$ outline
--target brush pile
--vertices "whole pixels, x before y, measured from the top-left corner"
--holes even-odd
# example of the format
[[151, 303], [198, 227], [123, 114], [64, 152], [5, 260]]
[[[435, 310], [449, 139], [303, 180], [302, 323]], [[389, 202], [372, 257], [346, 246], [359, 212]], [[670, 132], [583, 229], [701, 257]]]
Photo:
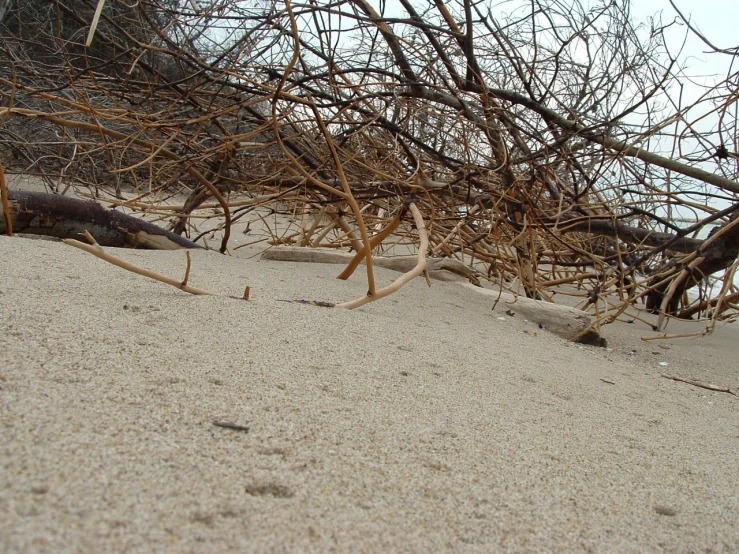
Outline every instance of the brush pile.
[[[167, 218], [169, 230], [196, 239], [201, 220], [217, 217], [226, 251], [232, 228], [244, 215], [266, 209], [293, 214], [298, 222], [292, 232], [277, 232], [265, 243], [359, 249], [369, 239], [377, 251], [413, 252], [420, 240], [408, 206], [418, 207], [428, 231], [429, 256], [458, 259], [486, 278], [517, 284], [528, 297], [552, 301], [564, 293], [581, 297], [580, 307], [592, 311], [598, 326], [642, 305], [664, 317], [709, 317], [709, 323], [739, 314], [739, 293], [733, 284], [739, 250], [739, 188], [736, 150], [737, 74], [718, 80], [690, 106], [674, 100], [685, 75], [667, 47], [659, 20], [647, 28], [632, 25], [627, 2], [598, 2], [587, 8], [575, 1], [540, 0], [507, 10], [470, 0], [401, 2], [381, 13], [366, 0], [295, 3], [290, 1], [182, 0], [125, 2], [73, 0], [10, 2], [0, 14], [0, 155], [5, 169], [40, 174], [56, 195], [74, 189], [150, 217]], [[173, 210], [169, 199], [184, 194], [188, 201]]]

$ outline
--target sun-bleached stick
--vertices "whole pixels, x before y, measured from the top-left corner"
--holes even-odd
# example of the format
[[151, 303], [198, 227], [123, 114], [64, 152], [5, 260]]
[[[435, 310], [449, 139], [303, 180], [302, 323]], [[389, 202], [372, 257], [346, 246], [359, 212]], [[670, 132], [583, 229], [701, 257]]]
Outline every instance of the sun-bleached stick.
[[185, 292], [196, 295], [205, 295], [220, 296], [214, 293], [187, 285], [189, 275], [190, 263], [188, 266], [184, 281], [179, 281], [149, 270], [134, 265], [108, 253], [99, 245], [88, 231], [84, 231], [84, 235], [92, 244], [88, 244], [72, 239], [64, 239], [63, 242], [69, 245], [83, 250], [101, 259], [126, 270], [173, 286]]
[[391, 284], [377, 291], [373, 295], [369, 294], [356, 300], [337, 304], [336, 307], [354, 309], [368, 303], [385, 297], [399, 290], [401, 287], [414, 278], [422, 274], [426, 275], [427, 281], [430, 284], [427, 273], [426, 253], [429, 246], [428, 231], [422, 216], [415, 203], [410, 203], [409, 208], [412, 214], [419, 233], [420, 245], [418, 252], [418, 263], [412, 270], [404, 274]]
[[89, 48], [91, 44], [98, 25], [101, 14], [105, 4], [105, 0], [99, 0], [89, 29], [86, 41], [85, 46]]

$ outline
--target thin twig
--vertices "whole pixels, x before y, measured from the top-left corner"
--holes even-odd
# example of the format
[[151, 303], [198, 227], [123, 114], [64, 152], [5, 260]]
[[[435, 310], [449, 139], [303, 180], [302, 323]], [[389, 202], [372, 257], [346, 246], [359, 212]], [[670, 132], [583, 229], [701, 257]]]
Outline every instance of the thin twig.
[[641, 337], [641, 341], [648, 342], [662, 340], [666, 340], [680, 338], [687, 338], [698, 337], [703, 336], [710, 333], [705, 329], [702, 331], [691, 333], [674, 334], [668, 335], [666, 333], [660, 336], [648, 337]]
[[186, 255], [187, 263], [185, 275], [183, 280], [181, 283], [182, 286], [187, 286], [188, 281], [191, 269], [191, 263], [192, 263], [190, 250], [186, 250]]
[[739, 395], [727, 387], [723, 388], [708, 384], [705, 384], [694, 380], [684, 379], [679, 377], [662, 374], [661, 376], [665, 378], [684, 383], [711, 391], [728, 393], [734, 396], [739, 396]]
[[228, 429], [245, 432], [250, 432], [250, 427], [237, 424], [225, 421], [215, 420], [211, 423], [215, 426]]

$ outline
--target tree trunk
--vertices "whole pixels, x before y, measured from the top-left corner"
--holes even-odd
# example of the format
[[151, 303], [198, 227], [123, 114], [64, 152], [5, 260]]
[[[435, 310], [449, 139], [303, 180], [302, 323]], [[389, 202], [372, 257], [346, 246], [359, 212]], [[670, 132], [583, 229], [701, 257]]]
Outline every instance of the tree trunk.
[[[701, 244], [695, 251], [698, 257], [702, 257], [703, 261], [699, 263], [693, 268], [688, 268], [686, 263], [681, 260], [671, 260], [662, 267], [658, 269], [650, 279], [647, 285], [656, 284], [668, 278], [667, 282], [654, 288], [647, 296], [647, 308], [653, 313], [659, 312], [665, 298], [668, 294], [666, 314], [677, 314], [680, 299], [684, 292], [699, 284], [709, 276], [730, 267], [739, 256], [739, 214], [735, 214], [730, 221], [715, 229]], [[687, 277], [678, 283], [674, 291], [670, 292], [670, 286], [683, 270], [687, 270]], [[720, 233], [718, 237], [713, 237]]]
[[[585, 220], [581, 222], [573, 222], [570, 226], [559, 228], [563, 232], [584, 232], [614, 237], [631, 245], [649, 246], [659, 250], [670, 251], [682, 254], [693, 254], [705, 258], [693, 268], [688, 268], [684, 256], [673, 258], [654, 270], [646, 285], [647, 288], [654, 287], [648, 294], [646, 300], [647, 307], [653, 314], [660, 311], [665, 295], [671, 294], [664, 313], [671, 315], [677, 314], [680, 299], [684, 292], [704, 281], [708, 276], [726, 269], [734, 263], [739, 255], [739, 212], [733, 206], [724, 211], [732, 214], [727, 222], [715, 229], [706, 240], [689, 238], [680, 234], [664, 233], [630, 226], [604, 219]], [[670, 286], [683, 270], [689, 271], [687, 277], [680, 282], [672, 293], [669, 292]], [[718, 234], [718, 238], [712, 238]]]
[[[200, 248], [202, 247], [182, 237], [136, 217], [128, 215], [114, 209], [107, 210], [97, 202], [44, 193], [17, 191], [8, 191], [8, 196], [11, 220], [14, 232], [35, 234], [63, 238], [78, 238], [81, 233], [86, 230], [90, 232], [100, 245], [104, 246], [170, 250], [184, 248]], [[4, 214], [0, 213], [0, 233], [6, 233], [7, 225]]]

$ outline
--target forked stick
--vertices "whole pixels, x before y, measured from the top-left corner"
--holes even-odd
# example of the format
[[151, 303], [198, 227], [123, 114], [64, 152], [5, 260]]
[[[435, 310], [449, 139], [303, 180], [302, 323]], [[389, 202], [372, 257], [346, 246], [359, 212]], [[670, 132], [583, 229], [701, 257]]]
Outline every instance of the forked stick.
[[[370, 248], [374, 249], [389, 236], [396, 231], [399, 226], [401, 221], [402, 212], [401, 210], [385, 228], [370, 239]], [[344, 270], [336, 279], [346, 280], [351, 276], [363, 259], [366, 259], [365, 245], [357, 250], [353, 259]]]
[[89, 232], [85, 230], [84, 235], [91, 244], [87, 244], [73, 239], [64, 239], [63, 242], [69, 245], [83, 250], [101, 259], [126, 270], [173, 286], [185, 292], [196, 295], [205, 295], [220, 296], [214, 293], [193, 287], [187, 284], [190, 268], [190, 261], [188, 256], [188, 265], [185, 277], [182, 282], [149, 270], [134, 265], [108, 253], [100, 246]]
[[420, 245], [418, 252], [418, 263], [412, 270], [404, 274], [391, 284], [375, 292], [375, 294], [368, 294], [356, 300], [338, 304], [335, 306], [350, 309], [359, 307], [365, 304], [385, 297], [397, 291], [404, 285], [412, 279], [422, 274], [426, 274], [427, 270], [426, 253], [429, 246], [428, 232], [422, 216], [415, 203], [410, 203], [409, 208], [412, 214], [419, 233]]

